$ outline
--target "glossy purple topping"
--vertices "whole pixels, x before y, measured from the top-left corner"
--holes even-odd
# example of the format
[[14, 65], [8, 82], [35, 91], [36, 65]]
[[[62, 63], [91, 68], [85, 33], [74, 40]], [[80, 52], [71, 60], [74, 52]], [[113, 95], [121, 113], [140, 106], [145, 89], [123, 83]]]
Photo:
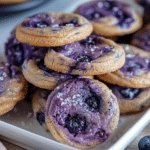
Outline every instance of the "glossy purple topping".
[[40, 13], [42, 14], [38, 14], [31, 17], [29, 17], [23, 21], [22, 26], [26, 27], [37, 28], [42, 28], [51, 27], [52, 29], [52, 31], [58, 31], [56, 30], [63, 28], [61, 27], [66, 26], [79, 27], [80, 26], [78, 22], [78, 19], [77, 18], [73, 18], [68, 21], [64, 21], [63, 18], [59, 17], [60, 18], [55, 18], [45, 13]]
[[110, 88], [115, 96], [118, 98], [128, 100], [134, 100], [134, 99], [139, 97], [141, 93], [146, 91], [150, 89], [148, 88], [132, 88], [120, 86], [114, 85], [110, 85]]
[[133, 100], [138, 97], [141, 92], [145, 90], [145, 88], [141, 89], [137, 88], [131, 88], [120, 86], [113, 86], [112, 89], [112, 91], [117, 97], [128, 100]]
[[133, 99], [138, 96], [141, 92], [141, 90], [140, 89], [130, 88], [125, 87], [121, 87], [119, 90], [119, 91], [122, 95], [124, 98], [129, 99]]
[[25, 59], [28, 58], [31, 54], [33, 52], [39, 49], [43, 49], [42, 50], [45, 48], [36, 47], [32, 46], [31, 45], [19, 42], [16, 38], [15, 30], [14, 29], [11, 33], [11, 35], [8, 40], [6, 44], [5, 45], [5, 54], [9, 63], [9, 64], [14, 65], [21, 67]]
[[[55, 89], [50, 95], [47, 100], [45, 114], [49, 116], [49, 115], [53, 117], [53, 122], [57, 127], [58, 128], [64, 132], [67, 137], [68, 138], [72, 141], [76, 143], [85, 144], [90, 145], [92, 141], [103, 142], [108, 139], [109, 135], [110, 137], [111, 132], [108, 128], [108, 125], [114, 113], [114, 108], [112, 107], [114, 102], [114, 101], [113, 97], [108, 103], [108, 107], [107, 109], [103, 107], [104, 103], [104, 97], [101, 96], [101, 92], [99, 86], [92, 81], [94, 80], [81, 78], [79, 79], [73, 79], [69, 80], [63, 84], [59, 85]], [[50, 108], [49, 106], [50, 103]]]
[[134, 54], [126, 54], [126, 60], [124, 66], [120, 69], [118, 70], [121, 72], [126, 76], [131, 77], [136, 76], [140, 76], [145, 73], [149, 71], [150, 69], [150, 59], [147, 57], [142, 57], [137, 54], [136, 55]]
[[13, 78], [17, 78], [21, 75], [21, 71], [18, 67], [9, 65], [9, 64], [4, 62], [0, 62], [1, 66], [0, 64], [0, 94], [2, 94], [6, 89], [9, 85], [9, 80]]
[[45, 124], [45, 116], [44, 112], [37, 112], [36, 114], [36, 118], [40, 125], [43, 126], [41, 125]]
[[94, 21], [100, 21], [99, 19], [113, 16], [114, 17], [118, 20], [117, 21], [116, 25], [120, 26], [122, 28], [129, 28], [134, 21], [134, 19], [131, 13], [131, 11], [129, 11], [130, 6], [126, 4], [118, 1], [106, 1], [103, 0], [99, 1], [94, 1], [84, 4], [78, 8], [77, 12], [89, 20]]
[[150, 28], [148, 29], [143, 29], [140, 33], [136, 34], [133, 36], [133, 40], [136, 44], [136, 46], [146, 51], [150, 52]]
[[75, 60], [78, 62], [89, 62], [105, 55], [110, 52], [111, 52], [113, 47], [109, 46], [103, 42], [104, 38], [101, 37], [96, 35], [90, 35], [90, 36], [80, 41], [69, 44], [62, 46], [58, 47], [54, 47], [51, 49], [59, 53], [64, 55], [65, 56]]

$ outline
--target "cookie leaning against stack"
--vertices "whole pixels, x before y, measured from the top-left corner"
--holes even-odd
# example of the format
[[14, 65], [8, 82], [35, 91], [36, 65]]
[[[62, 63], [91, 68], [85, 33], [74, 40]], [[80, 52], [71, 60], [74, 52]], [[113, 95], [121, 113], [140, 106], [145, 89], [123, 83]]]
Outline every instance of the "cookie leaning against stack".
[[74, 147], [83, 149], [95, 147], [95, 146], [100, 144], [107, 140], [112, 133], [113, 133], [117, 126], [119, 117], [119, 110], [118, 103], [116, 98], [108, 88], [106, 85], [96, 80], [85, 78], [81, 78], [79, 79], [71, 79], [57, 86], [47, 99], [45, 112], [46, 122], [48, 128], [51, 132], [55, 139], [63, 143]]
[[128, 113], [133, 113], [138, 112], [150, 106], [150, 97], [149, 93], [150, 81], [150, 67], [149, 69], [150, 63], [150, 53], [131, 45], [122, 45], [124, 48], [126, 55], [126, 61], [123, 67], [116, 71], [111, 73], [102, 75], [98, 75], [97, 77], [102, 80], [115, 85], [111, 85], [111, 88], [113, 92], [116, 96], [119, 102], [120, 106], [120, 112], [121, 114]]

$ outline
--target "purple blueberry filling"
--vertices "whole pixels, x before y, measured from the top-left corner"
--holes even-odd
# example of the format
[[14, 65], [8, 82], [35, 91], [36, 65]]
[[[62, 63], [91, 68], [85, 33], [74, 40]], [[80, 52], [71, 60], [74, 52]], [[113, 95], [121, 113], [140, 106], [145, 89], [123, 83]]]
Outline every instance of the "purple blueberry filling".
[[96, 21], [101, 21], [98, 19], [107, 17], [112, 16], [114, 16], [118, 20], [116, 24], [117, 25], [123, 28], [129, 28], [134, 21], [134, 19], [132, 15], [128, 9], [129, 9], [129, 6], [127, 4], [117, 1], [93, 1], [95, 2], [90, 2], [79, 7], [77, 11], [78, 11], [79, 15], [80, 14], [89, 20]]
[[61, 27], [66, 26], [78, 27], [81, 26], [78, 22], [77, 18], [73, 18], [68, 21], [64, 21], [63, 18], [59, 17], [61, 18], [54, 18], [45, 13], [41, 13], [43, 14], [38, 14], [28, 18], [22, 23], [22, 26], [26, 27], [37, 28], [43, 28], [50, 27], [54, 28], [54, 32], [56, 27], [57, 28], [61, 29]]
[[24, 21], [23, 20], [22, 26], [26, 27], [37, 28], [44, 28], [49, 26], [51, 22], [51, 18], [49, 18], [48, 14], [44, 13], [40, 14], [38, 14], [30, 17], [28, 18]]
[[65, 74], [55, 71], [54, 71], [50, 69], [44, 65], [44, 60], [43, 59], [37, 64], [40, 69], [45, 71], [44, 74], [46, 76], [52, 76], [57, 77], [59, 83], [61, 83], [70, 79], [77, 77], [78, 76], [73, 75]]
[[[111, 133], [112, 132], [108, 129], [108, 125], [114, 113], [114, 108], [112, 107], [113, 101], [114, 103], [113, 97], [106, 111], [102, 106], [103, 106], [104, 99], [101, 95], [100, 89], [98, 85], [93, 82], [93, 80], [80, 78], [81, 79], [71, 79], [55, 88], [55, 89], [48, 98], [46, 105], [46, 115], [54, 117], [53, 118], [53, 122], [58, 128], [64, 132], [71, 141], [75, 141], [75, 143], [80, 143], [89, 145], [91, 141], [95, 140], [99, 142], [103, 142], [108, 139], [108, 138]], [[51, 104], [49, 109], [48, 105], [49, 106], [49, 101]], [[108, 111], [110, 112], [105, 112]]]
[[147, 29], [143, 30], [139, 33], [141, 34], [136, 34], [133, 38], [133, 39], [135, 42], [137, 47], [138, 47], [146, 51], [149, 51], [150, 53], [150, 29]]
[[137, 88], [131, 88], [118, 86], [118, 90], [122, 96], [126, 99], [133, 99], [137, 97], [142, 91], [141, 89]]
[[2, 94], [6, 89], [9, 85], [9, 80], [13, 78], [17, 78], [21, 75], [21, 71], [20, 68], [17, 67], [13, 65], [13, 66], [9, 64], [4, 62], [0, 62], [1, 66], [0, 67], [0, 94]]
[[150, 69], [150, 59], [146, 57], [140, 57], [137, 53], [136, 55], [132, 54], [127, 54], [126, 57], [126, 61], [123, 67], [120, 69], [118, 70], [120, 71], [126, 76], [131, 77], [135, 76], [139, 76], [149, 71]]
[[109, 46], [106, 44], [104, 42], [102, 37], [94, 35], [92, 35], [80, 41], [69, 44], [62, 46], [58, 47], [54, 47], [51, 49], [59, 53], [64, 55], [65, 56], [75, 60], [78, 62], [89, 62], [105, 55], [110, 52], [111, 52], [113, 47]]
[[40, 125], [43, 126], [41, 125], [45, 124], [45, 116], [44, 112], [37, 112], [36, 114], [36, 118]]
[[120, 86], [115, 85], [111, 85], [111, 87], [109, 87], [113, 90], [112, 91], [115, 95], [117, 97], [121, 99], [130, 100], [135, 100], [133, 99], [138, 98], [139, 95], [143, 92], [148, 90], [148, 88], [132, 88]]
[[77, 19], [72, 19], [68, 22], [63, 22], [59, 23], [59, 27], [63, 26], [67, 26], [78, 27], [80, 26], [78, 23]]
[[35, 47], [28, 44], [25, 44], [20, 42], [16, 39], [15, 30], [13, 30], [10, 37], [5, 45], [5, 54], [9, 63], [9, 64], [19, 66], [17, 67], [21, 67], [23, 63], [26, 58], [30, 57], [31, 53], [37, 51], [38, 49], [42, 49], [42, 50], [45, 48]]

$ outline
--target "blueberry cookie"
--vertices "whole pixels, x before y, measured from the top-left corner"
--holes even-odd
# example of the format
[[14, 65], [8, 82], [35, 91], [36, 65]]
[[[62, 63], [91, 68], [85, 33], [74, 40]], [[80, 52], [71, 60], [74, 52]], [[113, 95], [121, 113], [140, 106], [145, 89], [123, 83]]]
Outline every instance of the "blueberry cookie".
[[141, 30], [137, 32], [137, 33], [133, 35], [131, 42], [131, 44], [135, 45], [135, 46], [140, 48], [146, 51], [150, 52], [150, 24], [148, 25]]
[[22, 74], [20, 68], [17, 67], [13, 65], [9, 65], [9, 64], [4, 62], [0, 62], [0, 115], [2, 115], [6, 113], [12, 109], [18, 101], [22, 100], [25, 96], [27, 92], [27, 83]]
[[28, 44], [22, 43], [17, 40], [16, 35], [16, 29], [13, 29], [10, 36], [7, 41], [5, 45], [5, 55], [9, 64], [19, 66], [17, 67], [21, 67], [23, 63], [25, 58], [28, 58], [31, 54], [31, 53], [36, 51], [36, 50], [40, 49], [44, 51], [45, 48], [39, 47], [35, 47]]
[[47, 130], [48, 130], [47, 127], [46, 123], [45, 122], [45, 116], [44, 112], [46, 103], [48, 96], [52, 91], [49, 90], [39, 89], [35, 91], [32, 98], [32, 107], [34, 114], [35, 117], [41, 126], [42, 126]]
[[116, 70], [122, 67], [125, 62], [125, 55], [124, 51], [121, 46], [117, 45], [116, 43], [111, 40], [95, 35], [90, 35], [90, 36], [80, 41], [59, 47], [51, 47], [45, 57], [45, 65], [50, 68], [56, 71], [62, 72], [63, 73], [67, 73], [77, 75], [86, 75], [84, 76], [91, 75], [95, 75], [102, 74], [115, 71]]
[[[44, 51], [40, 49], [35, 52], [33, 52], [29, 58], [30, 59], [25, 59], [25, 60], [22, 67], [23, 74], [27, 81], [36, 86], [40, 88], [51, 90], [53, 90], [57, 85], [70, 79], [78, 77], [76, 75], [64, 74], [50, 69], [44, 65], [44, 57], [47, 50]], [[93, 76], [92, 76], [88, 78], [93, 78]]]
[[116, 85], [111, 87], [113, 94], [116, 96], [118, 101], [119, 101], [120, 111], [121, 114], [128, 113], [133, 113], [138, 112], [150, 106], [150, 88], [132, 88], [120, 86], [119, 86]]
[[83, 16], [89, 20], [92, 23], [94, 31], [97, 35], [100, 35], [108, 37], [120, 36], [132, 33], [136, 31], [142, 27], [142, 19], [128, 4], [118, 1], [113, 1], [100, 0], [96, 1], [92, 1], [79, 6], [75, 13], [77, 13]]
[[118, 70], [114, 72], [96, 76], [100, 79], [112, 84], [115, 84], [120, 86], [124, 86], [132, 88], [140, 88], [149, 87], [150, 85], [150, 53], [131, 45], [122, 44], [121, 46], [124, 48], [126, 55], [126, 60], [124, 66]]
[[59, 46], [60, 46], [84, 39], [86, 37], [90, 35], [93, 30], [92, 26], [86, 18], [77, 14], [70, 14], [59, 12], [45, 12], [47, 13], [43, 13], [35, 15], [31, 17], [26, 18], [22, 23], [18, 25], [16, 33], [17, 38], [20, 42], [24, 43], [28, 43], [34, 46], [46, 47]]
[[81, 149], [91, 148], [102, 143], [107, 140], [116, 128], [118, 123], [119, 115], [119, 108], [118, 103], [116, 98], [108, 88], [108, 87], [99, 81], [86, 78], [82, 78], [78, 79], [73, 79], [69, 80], [64, 83], [57, 86], [52, 92], [47, 99], [45, 111], [46, 123], [48, 128], [55, 139], [65, 144]]
[[26, 2], [31, 0], [0, 0], [0, 6], [1, 4], [4, 5], [16, 4]]

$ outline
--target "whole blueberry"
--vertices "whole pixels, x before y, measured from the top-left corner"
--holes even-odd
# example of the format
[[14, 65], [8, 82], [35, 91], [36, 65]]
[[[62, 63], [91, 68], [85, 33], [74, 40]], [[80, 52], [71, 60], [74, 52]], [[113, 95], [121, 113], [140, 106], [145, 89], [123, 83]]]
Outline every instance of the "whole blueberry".
[[45, 122], [45, 114], [42, 112], [37, 112], [36, 114], [36, 118], [40, 125], [42, 126]]
[[90, 89], [90, 91], [91, 95], [90, 95], [85, 99], [85, 103], [87, 104], [89, 108], [92, 112], [96, 112], [99, 111], [101, 106], [102, 100], [101, 96], [96, 94], [96, 92], [94, 92], [94, 91]]
[[139, 150], [150, 150], [150, 136], [146, 136], [142, 138], [141, 139], [138, 144], [138, 146]]
[[70, 115], [69, 113], [65, 121], [65, 126], [69, 131], [70, 133], [74, 133], [75, 135], [75, 136], [79, 133], [84, 133], [85, 129], [86, 131], [87, 125], [86, 118], [82, 116], [81, 116], [78, 114]]

